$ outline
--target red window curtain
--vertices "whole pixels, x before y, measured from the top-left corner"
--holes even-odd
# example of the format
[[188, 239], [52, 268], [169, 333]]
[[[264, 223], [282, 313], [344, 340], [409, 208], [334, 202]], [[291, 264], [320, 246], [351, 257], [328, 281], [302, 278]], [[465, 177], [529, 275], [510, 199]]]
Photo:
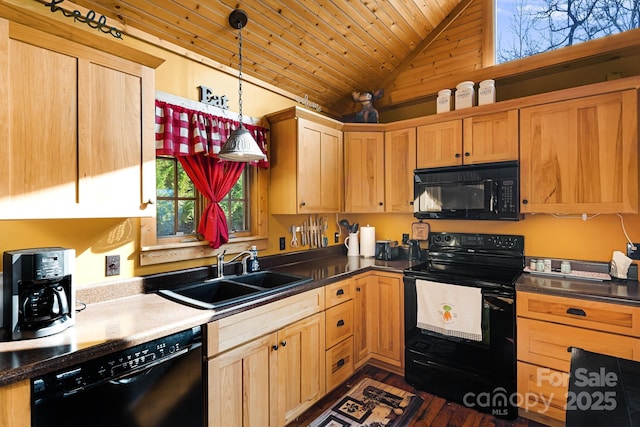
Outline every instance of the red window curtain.
[[[217, 155], [232, 130], [239, 126], [239, 122], [179, 106], [156, 100], [156, 154], [176, 157], [193, 183], [209, 202], [205, 209], [197, 230], [208, 240], [211, 247], [218, 248], [229, 240], [226, 217], [219, 203], [228, 193], [241, 175], [246, 164], [219, 159]], [[267, 129], [253, 125], [245, 124], [246, 129], [251, 132], [261, 149], [266, 154]], [[268, 160], [250, 163], [259, 167], [268, 167]]]

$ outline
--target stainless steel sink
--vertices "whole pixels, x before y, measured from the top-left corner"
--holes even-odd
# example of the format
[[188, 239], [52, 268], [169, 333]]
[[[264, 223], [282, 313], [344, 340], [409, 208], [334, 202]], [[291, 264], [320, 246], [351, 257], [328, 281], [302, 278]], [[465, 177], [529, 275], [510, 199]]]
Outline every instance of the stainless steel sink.
[[260, 298], [260, 297], [309, 282], [311, 278], [289, 274], [266, 271], [261, 271], [243, 275], [229, 276], [217, 279], [211, 279], [178, 286], [174, 288], [158, 290], [159, 294], [177, 302], [203, 309], [218, 309]]

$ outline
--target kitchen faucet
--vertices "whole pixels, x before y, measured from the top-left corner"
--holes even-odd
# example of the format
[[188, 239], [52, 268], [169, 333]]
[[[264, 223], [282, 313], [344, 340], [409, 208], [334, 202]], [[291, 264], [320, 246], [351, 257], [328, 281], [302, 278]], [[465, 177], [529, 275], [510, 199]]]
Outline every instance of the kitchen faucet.
[[253, 255], [250, 251], [246, 250], [238, 254], [229, 260], [224, 262], [224, 256], [226, 252], [226, 249], [217, 254], [217, 278], [221, 278], [224, 277], [224, 265], [232, 262], [243, 256], [242, 261], [241, 259], [242, 265], [242, 274], [247, 274], [248, 270], [247, 265], [247, 259]]

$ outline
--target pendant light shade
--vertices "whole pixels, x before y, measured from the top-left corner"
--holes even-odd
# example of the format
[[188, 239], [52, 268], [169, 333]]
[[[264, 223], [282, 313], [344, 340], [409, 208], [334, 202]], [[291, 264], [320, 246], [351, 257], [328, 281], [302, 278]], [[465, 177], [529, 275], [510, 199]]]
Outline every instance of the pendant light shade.
[[237, 129], [233, 130], [218, 154], [219, 158], [239, 162], [248, 162], [252, 161], [265, 160], [266, 157], [249, 131], [244, 126], [242, 122], [242, 28], [247, 24], [248, 20], [247, 13], [240, 9], [236, 9], [229, 15], [229, 24], [234, 28], [239, 29], [239, 121], [240, 125]]

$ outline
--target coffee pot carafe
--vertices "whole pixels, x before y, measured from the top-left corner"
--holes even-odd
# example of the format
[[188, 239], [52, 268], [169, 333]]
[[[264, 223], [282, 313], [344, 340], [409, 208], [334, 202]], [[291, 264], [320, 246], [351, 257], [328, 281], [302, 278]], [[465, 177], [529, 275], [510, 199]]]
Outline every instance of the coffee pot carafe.
[[420, 241], [418, 240], [412, 239], [414, 240], [409, 240], [407, 241], [408, 247], [408, 260], [420, 260], [421, 258], [421, 254]]
[[75, 323], [75, 291], [72, 281], [75, 258], [75, 250], [55, 247], [19, 250], [4, 252], [3, 256], [2, 309], [0, 317], [5, 338], [13, 340], [42, 337], [61, 332]]

